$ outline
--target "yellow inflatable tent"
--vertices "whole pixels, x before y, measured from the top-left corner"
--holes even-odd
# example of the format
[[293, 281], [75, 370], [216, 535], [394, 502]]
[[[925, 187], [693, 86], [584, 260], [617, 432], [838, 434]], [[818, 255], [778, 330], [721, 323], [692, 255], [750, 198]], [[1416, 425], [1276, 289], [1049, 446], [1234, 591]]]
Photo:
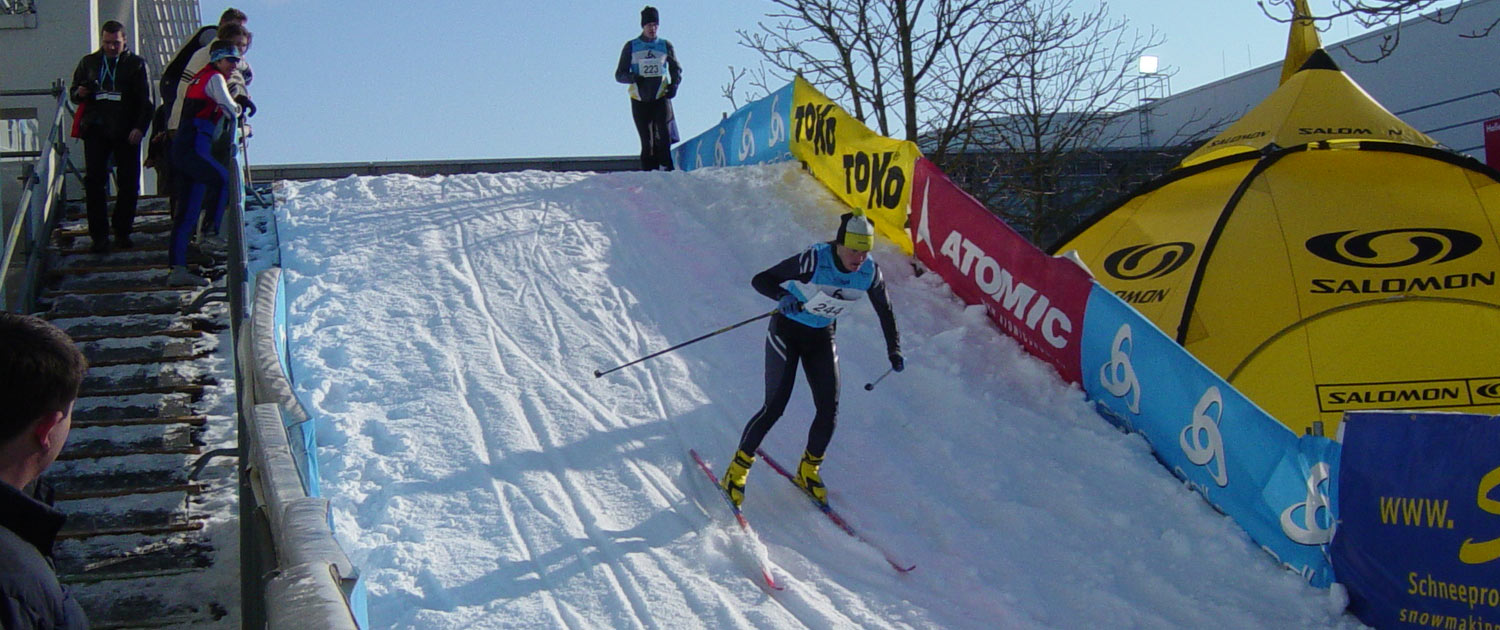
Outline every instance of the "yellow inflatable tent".
[[1133, 197], [1095, 217], [1056, 247], [1054, 253], [1076, 250], [1101, 283], [1127, 301], [1251, 399], [1300, 435], [1319, 421], [1331, 437], [1343, 411], [1370, 409], [1439, 409], [1500, 413], [1500, 290], [1495, 281], [1500, 262], [1500, 173], [1470, 158], [1449, 152], [1384, 109], [1338, 68], [1320, 47], [1261, 104]]

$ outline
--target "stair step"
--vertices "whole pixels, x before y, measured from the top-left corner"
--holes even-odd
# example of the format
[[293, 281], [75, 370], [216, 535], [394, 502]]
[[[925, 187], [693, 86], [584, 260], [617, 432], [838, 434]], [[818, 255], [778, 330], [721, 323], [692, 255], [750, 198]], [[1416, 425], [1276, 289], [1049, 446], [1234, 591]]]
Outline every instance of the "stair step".
[[207, 418], [201, 415], [123, 418], [79, 419], [75, 411], [75, 417], [72, 425], [75, 429], [93, 427], [116, 427], [162, 425], [172, 425], [179, 424], [197, 427], [206, 426]]
[[164, 286], [153, 287], [141, 287], [144, 292], [125, 294], [116, 293], [90, 294], [50, 293], [42, 302], [45, 318], [74, 317], [105, 315], [149, 314], [181, 313], [205, 286], [175, 289]]
[[81, 385], [81, 396], [117, 396], [141, 393], [164, 393], [177, 392], [201, 394], [203, 386], [216, 384], [216, 379], [199, 368], [192, 368], [179, 362], [163, 364], [152, 363], [93, 366], [86, 372]]
[[144, 363], [194, 357], [214, 351], [218, 342], [217, 338], [198, 337], [192, 338], [165, 335], [119, 339], [113, 338], [81, 343], [80, 348], [92, 367], [130, 363]]
[[108, 337], [139, 336], [153, 332], [189, 328], [177, 314], [142, 314], [105, 317], [92, 316], [75, 318], [53, 318], [51, 322], [66, 332], [77, 342], [84, 341], [86, 336], [90, 340]]
[[[192, 495], [185, 491], [121, 495], [86, 499], [61, 499], [56, 502], [56, 507], [68, 516], [60, 536], [68, 538], [85, 538], [148, 531], [176, 531], [198, 528], [194, 523], [203, 519], [193, 515], [193, 507], [189, 502]], [[60, 494], [62, 489], [53, 486]]]
[[[238, 597], [237, 586], [218, 583], [201, 571], [189, 571], [167, 576], [155, 576], [126, 580], [114, 580], [71, 585], [70, 589], [83, 608], [93, 630], [124, 630], [134, 628], [159, 628], [171, 626], [198, 627], [223, 618], [229, 613], [219, 600], [224, 597]], [[226, 588], [235, 588], [235, 594], [221, 593]]]
[[[138, 212], [137, 216], [132, 225], [132, 239], [138, 234], [145, 234], [170, 232], [173, 227], [170, 216], [158, 213], [148, 213], [142, 214]], [[64, 239], [86, 238], [90, 236], [86, 218], [79, 220], [71, 220], [60, 225], [57, 230], [58, 237]]]
[[76, 460], [58, 460], [46, 473], [47, 482], [52, 485], [58, 499], [75, 499], [124, 496], [131, 494], [152, 494], [183, 491], [198, 493], [203, 485], [189, 479], [188, 474], [193, 458], [189, 455], [165, 454], [144, 454]]
[[85, 427], [75, 427], [69, 437], [67, 445], [59, 456], [58, 461], [143, 454], [199, 454], [202, 444], [202, 428], [184, 424], [144, 424], [135, 426]]

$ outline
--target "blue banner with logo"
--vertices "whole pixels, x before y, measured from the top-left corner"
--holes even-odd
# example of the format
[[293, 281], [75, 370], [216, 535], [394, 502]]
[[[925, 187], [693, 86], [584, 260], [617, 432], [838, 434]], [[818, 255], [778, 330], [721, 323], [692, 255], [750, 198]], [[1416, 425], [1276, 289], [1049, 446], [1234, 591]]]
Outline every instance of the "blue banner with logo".
[[681, 143], [673, 151], [673, 160], [678, 169], [686, 171], [704, 167], [744, 165], [792, 160], [788, 132], [793, 103], [793, 83], [789, 84], [766, 97], [748, 104], [738, 110], [704, 133]]
[[1500, 627], [1500, 416], [1433, 412], [1349, 412], [1343, 419], [1343, 463], [1338, 486], [1341, 521], [1331, 548], [1333, 566], [1350, 593], [1350, 609], [1366, 623], [1379, 628], [1456, 628], [1475, 629]]
[[1253, 539], [1289, 569], [1300, 574], [1316, 586], [1328, 586], [1333, 573], [1323, 548], [1332, 536], [1333, 510], [1332, 479], [1338, 468], [1339, 445], [1318, 435], [1299, 437], [1248, 400], [1109, 290], [1095, 283], [1084, 316], [1081, 368], [1083, 387], [1101, 414], [1122, 427], [1145, 436], [1159, 461], [1242, 527]]

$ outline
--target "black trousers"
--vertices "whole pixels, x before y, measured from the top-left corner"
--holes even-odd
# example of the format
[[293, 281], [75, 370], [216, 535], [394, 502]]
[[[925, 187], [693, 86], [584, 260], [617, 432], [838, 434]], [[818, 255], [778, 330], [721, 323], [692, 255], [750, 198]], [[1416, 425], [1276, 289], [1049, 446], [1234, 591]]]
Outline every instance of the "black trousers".
[[[141, 145], [129, 143], [128, 139], [89, 136], [84, 138], [85, 166], [85, 187], [89, 232], [96, 243], [107, 240], [112, 231], [116, 236], [128, 236], [132, 231], [139, 193]], [[113, 157], [117, 188], [117, 197], [112, 218], [108, 211], [107, 199], [111, 157]]]
[[833, 327], [813, 328], [796, 323], [778, 314], [772, 317], [765, 346], [765, 401], [762, 408], [749, 420], [742, 434], [739, 450], [753, 455], [769, 430], [782, 416], [793, 389], [797, 367], [800, 362], [811, 391], [816, 413], [809, 431], [806, 451], [819, 458], [825, 453], [837, 424], [840, 387], [839, 369]]
[[641, 144], [641, 156], [642, 170], [675, 170], [670, 151], [670, 139], [668, 127], [668, 100], [663, 99], [647, 102], [631, 99], [632, 114]]

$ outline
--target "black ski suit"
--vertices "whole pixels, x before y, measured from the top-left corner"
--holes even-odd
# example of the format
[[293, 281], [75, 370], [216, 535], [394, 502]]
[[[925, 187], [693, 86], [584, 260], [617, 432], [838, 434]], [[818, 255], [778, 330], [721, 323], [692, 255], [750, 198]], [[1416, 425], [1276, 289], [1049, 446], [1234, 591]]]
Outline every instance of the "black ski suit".
[[[772, 316], [765, 345], [765, 397], [763, 407], [746, 423], [738, 450], [753, 455], [767, 433], [783, 414], [794, 385], [797, 366], [800, 362], [811, 390], [816, 411], [809, 433], [806, 451], [816, 457], [824, 456], [836, 426], [840, 391], [839, 367], [835, 340], [836, 320], [815, 327], [779, 312]], [[787, 286], [793, 282], [829, 289], [828, 280], [853, 282], [843, 290], [867, 295], [878, 316], [889, 354], [900, 353], [900, 342], [894, 315], [886, 291], [882, 275], [873, 259], [867, 259], [861, 270], [844, 271], [831, 243], [819, 243], [755, 275], [751, 285], [761, 294], [778, 301], [791, 293]], [[797, 318], [822, 323], [798, 313]], [[857, 272], [865, 272], [859, 276], [850, 277]]]

